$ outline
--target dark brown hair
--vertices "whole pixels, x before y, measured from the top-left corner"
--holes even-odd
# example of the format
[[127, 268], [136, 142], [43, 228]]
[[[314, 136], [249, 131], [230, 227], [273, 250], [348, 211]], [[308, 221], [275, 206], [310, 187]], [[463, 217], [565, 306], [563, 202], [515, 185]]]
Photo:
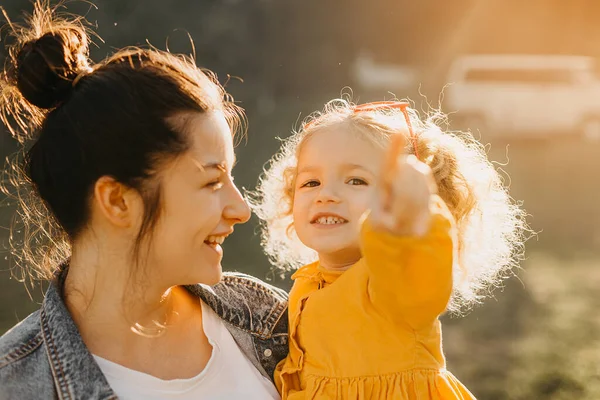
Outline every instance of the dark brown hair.
[[143, 238], [149, 237], [160, 212], [160, 183], [154, 177], [161, 164], [189, 150], [190, 142], [184, 131], [169, 122], [169, 118], [181, 114], [215, 111], [224, 112], [234, 132], [244, 125], [243, 111], [235, 105], [211, 72], [199, 69], [191, 57], [175, 55], [152, 48], [145, 49], [135, 48], [122, 49], [98, 64], [92, 64], [88, 58], [89, 36], [82, 19], [60, 15], [44, 1], [38, 1], [27, 25], [22, 27], [9, 22], [15, 42], [8, 47], [9, 56], [0, 80], [0, 117], [14, 137], [24, 144], [24, 157], [10, 165], [11, 181], [6, 187], [20, 202], [19, 221], [12, 229], [24, 229], [24, 241], [17, 243], [17, 264], [37, 273], [37, 277], [49, 278], [60, 263], [70, 256], [70, 244], [84, 229], [89, 219], [90, 197], [95, 183], [101, 176], [110, 176], [129, 187], [137, 189], [144, 199], [145, 215], [136, 243], [135, 255]]

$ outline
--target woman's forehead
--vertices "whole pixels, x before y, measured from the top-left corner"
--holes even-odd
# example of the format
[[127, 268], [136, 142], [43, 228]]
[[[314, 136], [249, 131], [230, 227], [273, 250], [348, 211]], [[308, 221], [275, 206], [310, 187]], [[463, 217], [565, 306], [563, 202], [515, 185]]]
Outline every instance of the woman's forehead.
[[197, 113], [197, 115], [191, 117], [187, 124], [187, 133], [191, 141], [191, 147], [190, 151], [193, 158], [202, 165], [214, 165], [223, 164], [231, 169], [235, 161], [235, 155], [233, 145], [233, 140], [230, 127], [226, 120], [222, 112], [210, 112], [208, 113]]

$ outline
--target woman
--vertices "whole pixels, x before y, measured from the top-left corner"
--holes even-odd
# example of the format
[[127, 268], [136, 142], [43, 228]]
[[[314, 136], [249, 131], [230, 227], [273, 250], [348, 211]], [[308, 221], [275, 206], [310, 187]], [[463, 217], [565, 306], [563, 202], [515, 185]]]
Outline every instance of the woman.
[[174, 399], [223, 398], [265, 399], [279, 398], [271, 380], [275, 365], [287, 354], [286, 293], [243, 274], [221, 274], [222, 243], [236, 225], [248, 221], [250, 211], [230, 177], [234, 162], [233, 135], [244, 116], [209, 72], [202, 72], [188, 59], [156, 50], [126, 49], [95, 65], [88, 65], [88, 36], [79, 21], [60, 19], [38, 1], [28, 29], [14, 28], [18, 40], [10, 50], [10, 61], [2, 77], [2, 121], [19, 140], [33, 140], [23, 160], [21, 177], [33, 194], [24, 198], [21, 185], [22, 213], [30, 233], [46, 233], [44, 244], [40, 235], [33, 235], [21, 258], [31, 270], [52, 280], [41, 308], [0, 338], [0, 399]]

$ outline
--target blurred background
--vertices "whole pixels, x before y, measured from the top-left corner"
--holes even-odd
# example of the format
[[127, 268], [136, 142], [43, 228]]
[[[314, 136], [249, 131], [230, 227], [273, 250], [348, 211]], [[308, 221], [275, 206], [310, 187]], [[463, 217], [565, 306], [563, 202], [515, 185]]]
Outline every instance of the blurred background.
[[[441, 107], [449, 116], [447, 129], [471, 129], [504, 174], [513, 195], [530, 214], [529, 223], [538, 234], [527, 243], [527, 255], [515, 277], [493, 293], [493, 297], [462, 318], [445, 316], [444, 343], [449, 369], [482, 400], [531, 399], [600, 399], [600, 246], [600, 82], [595, 60], [600, 57], [600, 2], [596, 0], [418, 0], [314, 0], [292, 1], [258, 0], [125, 0], [121, 1], [95, 0], [97, 9], [83, 2], [68, 2], [68, 11], [87, 16], [102, 38], [92, 50], [92, 59], [99, 61], [120, 46], [150, 44], [176, 52], [192, 53], [188, 33], [194, 41], [197, 63], [216, 72], [249, 116], [249, 138], [237, 148], [239, 162], [234, 172], [239, 186], [252, 189], [265, 163], [278, 147], [277, 137], [286, 137], [301, 119], [350, 88], [357, 103], [396, 97], [411, 99], [418, 110]], [[23, 284], [11, 278], [7, 231], [15, 208], [4, 199], [0, 213], [0, 335], [39, 306], [44, 285], [27, 292]], [[288, 290], [290, 277], [274, 273], [261, 250], [256, 219], [238, 229], [225, 245], [224, 269], [249, 273]], [[22, 21], [21, 12], [33, 10], [29, 0], [2, 0], [2, 5], [14, 21]], [[0, 153], [6, 157], [18, 149], [6, 131], [0, 131]]]

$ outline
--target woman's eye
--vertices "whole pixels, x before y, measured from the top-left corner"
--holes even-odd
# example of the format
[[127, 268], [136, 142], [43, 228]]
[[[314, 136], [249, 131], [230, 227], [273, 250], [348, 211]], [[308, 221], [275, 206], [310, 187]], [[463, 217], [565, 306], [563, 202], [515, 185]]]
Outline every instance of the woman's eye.
[[301, 188], [308, 187], [315, 187], [319, 185], [320, 183], [318, 181], [314, 180], [311, 180], [304, 183], [300, 186]]
[[215, 190], [220, 189], [223, 185], [222, 181], [220, 180], [214, 180], [216, 181], [212, 181], [206, 184], [206, 187], [211, 188]]
[[348, 180], [347, 183], [351, 185], [368, 185], [368, 183], [364, 180], [360, 178], [352, 178]]

